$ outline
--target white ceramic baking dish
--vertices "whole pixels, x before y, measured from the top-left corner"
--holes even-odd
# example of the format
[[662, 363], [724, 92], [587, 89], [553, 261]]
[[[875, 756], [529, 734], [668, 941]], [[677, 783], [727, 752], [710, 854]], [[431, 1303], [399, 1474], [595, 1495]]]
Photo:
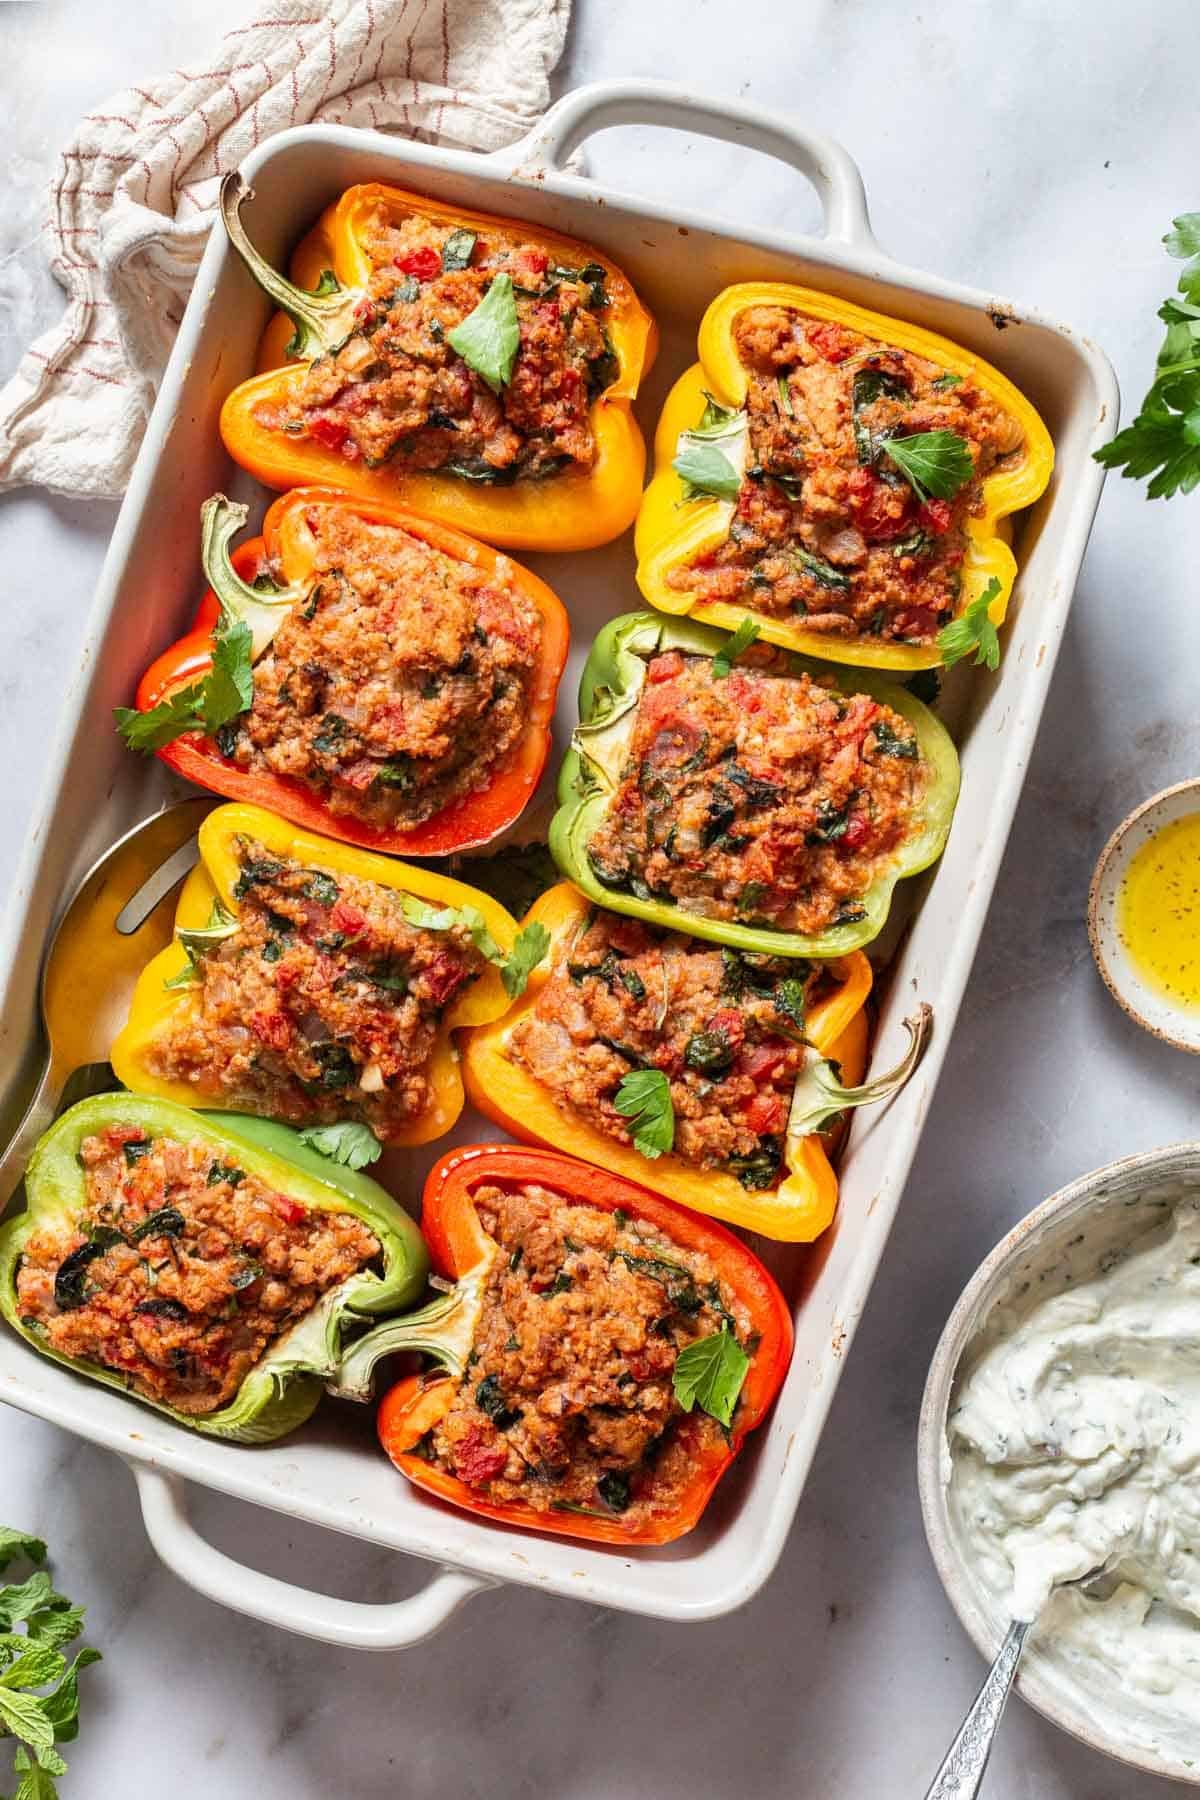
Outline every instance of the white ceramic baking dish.
[[[962, 799], [947, 852], [885, 980], [876, 1055], [883, 1068], [901, 1048], [900, 1020], [918, 993], [935, 1007], [935, 1041], [916, 1080], [886, 1112], [857, 1118], [843, 1166], [840, 1216], [815, 1250], [770, 1254], [795, 1303], [796, 1353], [778, 1405], [694, 1533], [676, 1546], [634, 1555], [495, 1528], [420, 1497], [376, 1450], [368, 1414], [330, 1404], [295, 1438], [252, 1450], [202, 1440], [38, 1357], [12, 1335], [0, 1336], [0, 1397], [121, 1453], [132, 1465], [154, 1547], [182, 1578], [227, 1605], [315, 1637], [382, 1649], [419, 1642], [474, 1591], [504, 1580], [677, 1621], [710, 1618], [742, 1604], [765, 1582], [784, 1546], [849, 1342], [862, 1312], [945, 1056], [1034, 740], [1103, 476], [1090, 454], [1115, 426], [1117, 386], [1103, 353], [1070, 330], [1031, 311], [893, 263], [872, 240], [860, 174], [843, 148], [788, 119], [648, 81], [583, 87], [556, 104], [535, 134], [505, 152], [482, 157], [343, 128], [305, 127], [270, 140], [243, 167], [258, 193], [247, 217], [256, 242], [279, 263], [322, 206], [351, 183], [377, 179], [558, 228], [606, 248], [629, 274], [662, 326], [661, 358], [638, 408], [649, 436], [665, 388], [694, 357], [696, 325], [709, 299], [729, 282], [761, 277], [801, 281], [945, 333], [995, 361], [1036, 403], [1057, 441], [1053, 486], [1019, 529], [1020, 573], [999, 676], [964, 682]], [[0, 1102], [13, 1124], [35, 1074], [34, 994], [41, 950], [59, 902], [90, 859], [170, 792], [165, 775], [122, 752], [111, 726], [111, 706], [128, 701], [138, 674], [190, 617], [197, 593], [196, 519], [202, 498], [234, 481], [216, 429], [220, 401], [252, 369], [266, 304], [218, 231], [207, 249], [111, 545], [0, 946], [4, 1087]], [[567, 157], [593, 132], [621, 124], [664, 125], [741, 144], [782, 160], [814, 185], [824, 209], [821, 239], [735, 226], [689, 205], [674, 207], [605, 190], [565, 168]], [[429, 1561], [437, 1570], [414, 1598], [382, 1605], [341, 1602], [241, 1567], [199, 1537], [186, 1514], [188, 1480]], [[560, 747], [573, 721], [573, 677], [599, 624], [638, 603], [629, 537], [601, 552], [531, 559], [569, 604], [576, 643], [559, 718]], [[409, 1161], [414, 1203], [429, 1154]], [[468, 1115], [456, 1138], [495, 1135]]]

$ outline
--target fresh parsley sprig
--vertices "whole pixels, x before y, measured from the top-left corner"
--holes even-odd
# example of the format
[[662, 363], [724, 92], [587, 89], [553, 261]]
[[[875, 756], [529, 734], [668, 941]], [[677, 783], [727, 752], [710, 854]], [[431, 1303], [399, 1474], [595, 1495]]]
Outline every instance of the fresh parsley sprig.
[[299, 1133], [300, 1142], [333, 1162], [354, 1170], [360, 1170], [375, 1162], [382, 1154], [382, 1145], [369, 1126], [357, 1122], [343, 1121], [307, 1128]]
[[146, 753], [154, 752], [183, 735], [199, 731], [210, 737], [250, 708], [253, 700], [252, 629], [244, 621], [228, 621], [222, 616], [215, 629], [211, 667], [202, 679], [176, 692], [148, 711], [122, 707], [114, 709], [117, 728], [129, 748]]
[[520, 331], [512, 280], [508, 274], [502, 273], [495, 276], [480, 302], [462, 322], [446, 334], [447, 341], [467, 365], [497, 394], [510, 380], [520, 344]]
[[974, 652], [974, 662], [994, 672], [999, 667], [1000, 647], [997, 629], [990, 617], [990, 607], [1000, 592], [1000, 581], [993, 576], [978, 597], [968, 604], [961, 614], [942, 628], [937, 637], [937, 646], [945, 666], [952, 666]]
[[82, 1669], [100, 1660], [100, 1652], [85, 1647], [69, 1662], [61, 1651], [81, 1633], [85, 1609], [55, 1590], [45, 1569], [46, 1544], [41, 1540], [14, 1528], [0, 1526], [0, 1574], [19, 1559], [35, 1566], [27, 1579], [0, 1587], [0, 1734], [17, 1740], [12, 1769], [20, 1777], [13, 1800], [58, 1800], [56, 1781], [68, 1768], [56, 1746], [78, 1736], [78, 1675]]
[[730, 638], [719, 648], [712, 660], [712, 673], [715, 678], [722, 679], [728, 677], [736, 660], [756, 641], [760, 633], [760, 623], [745, 615]]
[[545, 925], [537, 921], [525, 926], [518, 932], [511, 951], [507, 955], [496, 942], [482, 913], [473, 906], [436, 908], [412, 895], [402, 894], [400, 902], [405, 919], [417, 928], [435, 931], [448, 931], [458, 927], [466, 929], [475, 948], [489, 961], [499, 968], [505, 991], [511, 999], [524, 993], [530, 974], [543, 960], [550, 945], [550, 934]]
[[974, 464], [966, 441], [956, 433], [944, 429], [901, 437], [881, 438], [878, 445], [904, 475], [921, 501], [932, 496], [944, 500], [952, 499], [974, 474]]
[[742, 437], [747, 429], [746, 412], [725, 407], [706, 392], [704, 410], [697, 425], [679, 435], [672, 467], [684, 483], [684, 501], [713, 497], [730, 501], [737, 500], [743, 475], [721, 445], [722, 440], [730, 441]]
[[1178, 493], [1190, 493], [1200, 482], [1200, 212], [1179, 215], [1163, 241], [1170, 256], [1187, 260], [1177, 283], [1182, 300], [1168, 298], [1157, 314], [1168, 328], [1157, 358], [1156, 375], [1133, 422], [1093, 454], [1107, 468], [1119, 469], [1126, 477], [1140, 480], [1148, 477], [1147, 498], [1169, 498]]
[[629, 1120], [634, 1148], [652, 1161], [672, 1149], [674, 1142], [675, 1120], [669, 1080], [663, 1071], [655, 1069], [633, 1070], [623, 1078], [616, 1091], [613, 1104], [618, 1114]]
[[684, 1411], [690, 1412], [696, 1404], [728, 1429], [731, 1425], [735, 1406], [751, 1362], [726, 1325], [721, 1330], [695, 1340], [681, 1351], [675, 1363], [672, 1380], [675, 1396]]

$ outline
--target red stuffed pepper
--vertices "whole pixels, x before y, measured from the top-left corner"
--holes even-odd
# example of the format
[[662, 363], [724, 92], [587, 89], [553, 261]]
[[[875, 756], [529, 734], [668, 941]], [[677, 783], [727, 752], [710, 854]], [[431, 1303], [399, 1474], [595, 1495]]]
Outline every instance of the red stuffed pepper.
[[785, 1298], [760, 1261], [729, 1231], [615, 1176], [551, 1151], [489, 1145], [451, 1151], [434, 1166], [425, 1187], [422, 1225], [435, 1267], [455, 1284], [420, 1313], [384, 1323], [351, 1350], [336, 1391], [364, 1398], [376, 1360], [394, 1351], [419, 1350], [440, 1365], [439, 1373], [410, 1375], [386, 1392], [377, 1415], [380, 1440], [393, 1462], [413, 1483], [475, 1514], [507, 1524], [619, 1545], [668, 1543], [692, 1529], [749, 1432], [762, 1421], [784, 1378], [792, 1351], [792, 1321]]

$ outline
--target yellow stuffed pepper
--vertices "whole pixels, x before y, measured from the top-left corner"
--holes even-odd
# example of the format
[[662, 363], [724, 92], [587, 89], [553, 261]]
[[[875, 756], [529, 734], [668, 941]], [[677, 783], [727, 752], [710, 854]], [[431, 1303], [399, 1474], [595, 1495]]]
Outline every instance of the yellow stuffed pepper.
[[257, 376], [237, 386], [222, 407], [220, 432], [233, 459], [270, 487], [324, 484], [404, 507], [502, 547], [552, 551], [579, 549], [609, 542], [633, 523], [641, 496], [646, 451], [630, 406], [656, 349], [656, 326], [621, 270], [594, 247], [554, 232], [377, 184], [354, 186], [327, 210], [295, 252], [290, 282], [269, 266], [248, 240], [239, 213], [248, 192], [235, 174], [222, 186], [221, 211], [231, 240], [259, 284], [282, 309], [263, 337]]
[[1008, 520], [1045, 491], [1054, 463], [1053, 441], [1032, 405], [1000, 371], [946, 338], [823, 293], [781, 283], [745, 283], [723, 290], [704, 315], [699, 336], [700, 362], [681, 377], [669, 395], [655, 438], [656, 468], [637, 523], [638, 582], [645, 597], [660, 609], [733, 630], [749, 619], [762, 637], [796, 651], [864, 666], [912, 670], [956, 662], [968, 654], [994, 668], [1000, 655], [997, 637], [1017, 573]]
[[314, 1128], [366, 1124], [382, 1143], [413, 1146], [449, 1131], [461, 1111], [464, 1096], [453, 1032], [496, 1020], [521, 990], [546, 941], [544, 932], [519, 933], [511, 916], [492, 898], [447, 877], [304, 831], [262, 808], [241, 804], [216, 807], [199, 829], [201, 860], [183, 886], [173, 942], [150, 962], [138, 980], [128, 1020], [112, 1048], [113, 1069], [129, 1089], [191, 1106], [249, 1113]]
[[467, 1034], [463, 1059], [467, 1090], [474, 1105], [518, 1138], [566, 1150], [696, 1211], [783, 1241], [809, 1241], [828, 1228], [836, 1210], [837, 1180], [829, 1159], [829, 1127], [845, 1109], [889, 1094], [907, 1078], [924, 1048], [929, 1021], [923, 1011], [902, 1067], [862, 1088], [854, 1086], [865, 1064], [870, 967], [861, 952], [818, 964], [740, 953], [594, 907], [566, 882], [538, 898], [524, 924], [548, 932], [548, 956], [531, 977], [523, 1000], [508, 1014]]

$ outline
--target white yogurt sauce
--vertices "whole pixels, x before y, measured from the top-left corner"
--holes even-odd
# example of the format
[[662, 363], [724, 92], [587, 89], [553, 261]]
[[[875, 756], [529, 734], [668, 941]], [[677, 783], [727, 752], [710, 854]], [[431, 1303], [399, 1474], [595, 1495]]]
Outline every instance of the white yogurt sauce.
[[[1119, 1698], [1123, 1728], [1131, 1711], [1133, 1736], [1188, 1763], [1200, 1762], [1200, 1202], [1200, 1196], [1181, 1200], [1171, 1211], [1115, 1208], [1086, 1238], [1092, 1266], [1061, 1293], [1062, 1269], [1050, 1267], [988, 1325], [985, 1348], [966, 1373], [948, 1422], [951, 1509], [974, 1567], [994, 1599], [997, 1617], [1039, 1618], [1034, 1640], [1090, 1712]], [[1103, 1562], [1109, 1571], [1095, 1588], [1052, 1591]]]

